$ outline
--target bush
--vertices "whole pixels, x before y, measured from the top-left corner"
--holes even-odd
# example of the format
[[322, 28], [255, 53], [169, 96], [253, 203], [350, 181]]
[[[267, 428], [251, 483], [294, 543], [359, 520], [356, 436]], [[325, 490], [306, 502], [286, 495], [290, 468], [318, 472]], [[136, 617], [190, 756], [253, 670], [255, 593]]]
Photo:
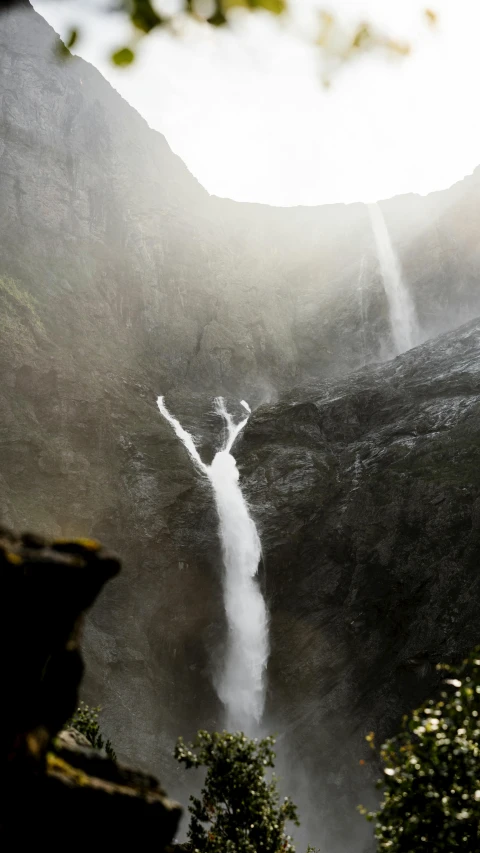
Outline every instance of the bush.
[[241, 733], [231, 734], [226, 732], [212, 734], [200, 730], [193, 744], [186, 745], [180, 737], [176, 747], [175, 757], [188, 768], [206, 767], [206, 775], [200, 798], [190, 797], [190, 810], [191, 816], [188, 836], [194, 851], [201, 853], [295, 853], [292, 839], [285, 832], [285, 824], [289, 820], [298, 825], [297, 810], [289, 797], [280, 802], [275, 775], [269, 782], [265, 777], [265, 770], [274, 767], [274, 740], [271, 736], [261, 740], [251, 740]]
[[400, 734], [388, 741], [381, 749], [381, 756], [384, 763], [383, 800], [378, 813], [365, 813], [368, 819], [376, 822], [375, 834], [379, 850], [394, 853], [449, 853], [456, 850], [472, 853], [480, 847], [480, 649], [457, 670], [445, 665], [440, 666], [448, 676], [439, 701], [430, 700], [410, 717], [404, 717]]
[[100, 711], [100, 706], [92, 708], [81, 702], [70, 721], [68, 725], [85, 736], [93, 748], [100, 750], [104, 748], [107, 755], [111, 760], [116, 760], [116, 754], [109, 739], [105, 741], [100, 731], [98, 719]]

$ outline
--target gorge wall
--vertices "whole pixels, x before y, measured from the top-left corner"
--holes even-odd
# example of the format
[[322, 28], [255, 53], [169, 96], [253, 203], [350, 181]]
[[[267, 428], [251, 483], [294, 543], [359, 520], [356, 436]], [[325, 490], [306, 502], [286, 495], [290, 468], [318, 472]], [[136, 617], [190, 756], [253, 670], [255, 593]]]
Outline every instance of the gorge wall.
[[[378, 772], [364, 738], [374, 730], [378, 745], [397, 728], [402, 713], [420, 703], [439, 686], [436, 663], [460, 659], [480, 641], [478, 618], [480, 539], [479, 417], [480, 409], [480, 324], [477, 320], [381, 366], [369, 367], [340, 379], [317, 381], [298, 387], [274, 406], [260, 408], [250, 422], [236, 452], [254, 516], [260, 518], [266, 590], [271, 612], [270, 704], [266, 714], [272, 729], [285, 733], [287, 761], [302, 770], [297, 784], [308, 778], [309, 816], [314, 816], [308, 836], [329, 851], [357, 850], [363, 826], [355, 824], [355, 808]], [[342, 826], [338, 817], [341, 803], [350, 821]]]
[[[449, 583], [468, 588], [476, 535], [476, 486], [468, 474], [456, 420], [472, 413], [471, 368], [454, 366], [464, 351], [475, 365], [476, 333], [471, 330], [383, 367], [372, 366], [392, 351], [388, 312], [367, 211], [363, 205], [278, 209], [210, 197], [166, 144], [91, 66], [79, 59], [60, 62], [54, 52], [56, 38], [49, 26], [30, 9], [0, 16], [0, 518], [8, 525], [51, 535], [97, 537], [120, 552], [126, 568], [92, 610], [86, 638], [88, 671], [85, 698], [105, 706], [105, 725], [121, 754], [158, 772], [176, 796], [185, 799], [170, 755], [175, 736], [222, 723], [210, 675], [226, 635], [219, 586], [220, 557], [213, 500], [154, 405], [163, 392], [169, 407], [200, 439], [207, 462], [222, 426], [212, 409], [212, 396], [243, 397], [259, 408], [241, 443], [241, 464], [265, 547], [264, 579], [272, 614], [273, 646], [269, 713], [303, 761], [307, 730], [314, 738], [311, 797], [325, 812], [356, 796], [360, 784], [350, 764], [365, 727], [378, 728], [429, 686], [423, 678], [436, 654], [460, 651], [461, 640], [449, 647], [445, 638], [464, 625], [460, 604], [454, 612]], [[427, 339], [480, 314], [479, 270], [480, 170], [450, 189], [427, 197], [405, 196], [381, 204]], [[452, 559], [442, 570], [449, 604], [440, 595], [431, 606], [427, 595], [441, 553]], [[400, 589], [406, 603], [405, 625], [397, 629], [394, 604]], [[428, 426], [433, 415], [425, 400], [443, 400], [438, 429]], [[428, 459], [419, 461], [414, 442], [427, 442], [419, 455], [439, 451], [430, 476]], [[454, 563], [446, 544], [457, 536], [465, 557]], [[451, 435], [465, 467], [450, 468]], [[424, 607], [430, 612], [431, 635], [420, 630]], [[373, 364], [347, 380], [346, 372]], [[452, 521], [439, 524], [446, 507]], [[330, 827], [328, 853], [335, 851]]]

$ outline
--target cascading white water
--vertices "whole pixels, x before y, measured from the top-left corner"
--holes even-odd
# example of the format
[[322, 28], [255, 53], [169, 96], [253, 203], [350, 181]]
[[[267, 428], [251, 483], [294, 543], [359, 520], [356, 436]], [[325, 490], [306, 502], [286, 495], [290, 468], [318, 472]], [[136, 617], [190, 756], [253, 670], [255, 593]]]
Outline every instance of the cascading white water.
[[228, 628], [228, 644], [226, 658], [216, 686], [218, 694], [226, 710], [226, 727], [230, 730], [241, 730], [251, 735], [256, 733], [263, 713], [265, 698], [265, 675], [268, 656], [268, 617], [266, 605], [256, 578], [261, 554], [260, 539], [239, 484], [239, 472], [231, 451], [235, 440], [247, 423], [250, 410], [245, 401], [241, 401], [248, 415], [236, 425], [226, 409], [223, 399], [219, 397], [215, 401], [216, 412], [224, 419], [226, 435], [222, 449], [217, 452], [210, 466], [202, 461], [192, 437], [169, 412], [162, 397], [158, 397], [157, 404], [162, 415], [171, 425], [183, 443], [197, 467], [208, 477], [213, 489], [218, 516], [224, 566], [223, 596]]
[[361, 262], [357, 288], [358, 295], [361, 326], [361, 334], [362, 350], [363, 362], [366, 363], [366, 354], [367, 350], [366, 339], [366, 322], [364, 302], [364, 290], [365, 276], [366, 258], [363, 254]]
[[397, 354], [403, 353], [416, 345], [420, 342], [419, 327], [414, 304], [411, 296], [403, 280], [400, 262], [394, 249], [382, 211], [378, 203], [373, 203], [368, 205], [369, 212], [382, 274], [384, 287], [388, 302], [393, 342]]

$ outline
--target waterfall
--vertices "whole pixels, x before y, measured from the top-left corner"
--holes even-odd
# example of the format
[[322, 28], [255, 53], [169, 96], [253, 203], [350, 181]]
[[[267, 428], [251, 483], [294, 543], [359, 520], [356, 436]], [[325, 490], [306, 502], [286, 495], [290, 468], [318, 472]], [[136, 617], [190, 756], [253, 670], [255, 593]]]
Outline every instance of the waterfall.
[[235, 460], [231, 452], [234, 442], [248, 421], [250, 409], [245, 400], [241, 402], [247, 413], [244, 419], [235, 424], [221, 397], [215, 399], [215, 408], [225, 424], [225, 440], [209, 466], [202, 461], [192, 437], [167, 410], [162, 396], [156, 402], [161, 414], [170, 424], [184, 445], [197, 468], [208, 477], [213, 489], [218, 518], [224, 568], [222, 583], [223, 598], [228, 628], [228, 638], [226, 656], [216, 685], [217, 693], [226, 710], [226, 727], [230, 730], [241, 730], [253, 736], [258, 730], [265, 703], [265, 674], [268, 657], [268, 618], [266, 606], [256, 578], [261, 554], [260, 539], [239, 484], [239, 474]]
[[365, 276], [366, 258], [364, 253], [361, 262], [357, 288], [358, 294], [361, 329], [362, 353], [363, 364], [366, 364], [367, 360], [366, 319], [364, 301], [364, 290]]
[[419, 328], [414, 303], [404, 282], [399, 259], [394, 249], [382, 211], [378, 203], [368, 204], [369, 212], [382, 274], [384, 287], [388, 302], [391, 328], [396, 354], [402, 353], [410, 349], [420, 342]]

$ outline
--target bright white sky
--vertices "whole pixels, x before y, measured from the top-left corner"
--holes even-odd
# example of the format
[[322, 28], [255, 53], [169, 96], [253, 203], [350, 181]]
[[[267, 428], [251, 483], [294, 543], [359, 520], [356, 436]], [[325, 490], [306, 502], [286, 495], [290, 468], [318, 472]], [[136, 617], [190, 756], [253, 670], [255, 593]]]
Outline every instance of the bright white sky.
[[[311, 0], [289, 0], [297, 12], [295, 26], [282, 29], [263, 13], [238, 22], [232, 33], [189, 24], [181, 38], [158, 32], [145, 39], [134, 66], [127, 71], [115, 69], [106, 60], [107, 53], [129, 39], [124, 25], [115, 16], [101, 17], [87, 10], [98, 6], [100, 1], [34, 0], [34, 5], [62, 35], [74, 24], [82, 24], [84, 36], [76, 51], [97, 66], [109, 81], [167, 140], [211, 194], [278, 205], [314, 204], [373, 200], [412, 191], [422, 194], [451, 185], [480, 164], [480, 110], [478, 105], [480, 81], [480, 0], [326, 0], [318, 6], [335, 11], [346, 27], [367, 18], [392, 36], [410, 41], [414, 54], [403, 60], [388, 60], [383, 56], [362, 57], [335, 74], [330, 90], [321, 87], [319, 57], [300, 35], [311, 26]], [[439, 12], [439, 24], [434, 30], [426, 24], [423, 11], [427, 5]]]

